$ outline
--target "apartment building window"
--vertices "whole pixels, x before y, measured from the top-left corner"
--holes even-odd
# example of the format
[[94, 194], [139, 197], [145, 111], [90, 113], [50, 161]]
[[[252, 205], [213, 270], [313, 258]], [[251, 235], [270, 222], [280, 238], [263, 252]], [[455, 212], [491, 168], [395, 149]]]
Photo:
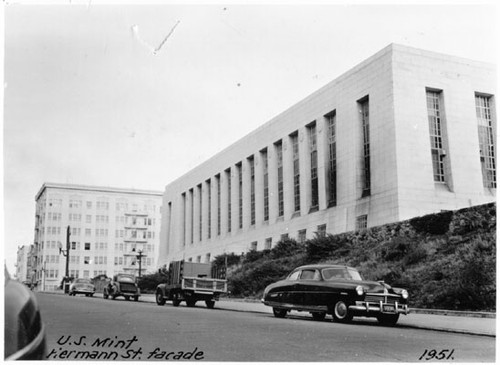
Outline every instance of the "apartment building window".
[[101, 210], [109, 210], [109, 202], [105, 201], [97, 201], [96, 204], [96, 209]]
[[426, 93], [430, 138], [432, 162], [433, 168], [434, 181], [440, 183], [445, 183], [445, 161], [444, 161], [446, 154], [444, 147], [443, 125], [444, 121], [442, 117], [441, 98], [441, 92], [437, 91], [427, 90]]
[[86, 223], [92, 223], [92, 216], [90, 215], [86, 215]]
[[285, 241], [289, 239], [289, 234], [287, 233], [283, 234], [281, 234], [280, 239], [281, 241]]
[[199, 241], [202, 241], [202, 231], [203, 227], [202, 222], [203, 224], [202, 216], [203, 218], [203, 212], [202, 207], [203, 209], [202, 198], [202, 186], [200, 183], [197, 188], [198, 189], [199, 209], [198, 215], [199, 227]]
[[212, 214], [211, 216], [212, 206], [212, 190], [211, 181], [210, 179], [206, 181], [207, 185], [208, 203], [208, 217], [207, 226], [208, 230], [207, 235], [210, 240], [211, 237], [211, 232], [212, 226], [211, 222]]
[[71, 228], [71, 235], [76, 236], [80, 236], [81, 232], [81, 228], [73, 227], [75, 228]]
[[70, 199], [69, 204], [69, 208], [81, 208], [82, 205], [82, 201], [80, 200]]
[[362, 133], [363, 150], [362, 155], [362, 197], [369, 196], [371, 193], [371, 181], [370, 158], [370, 144], [369, 121], [369, 101], [368, 97], [366, 97], [359, 101], [359, 109], [361, 117]]
[[306, 239], [306, 229], [303, 229], [298, 231], [298, 242], [301, 243], [305, 243]]
[[240, 162], [237, 166], [236, 164], [238, 176], [238, 227], [241, 229], [243, 226], [243, 178], [242, 165]]
[[265, 239], [265, 243], [264, 247], [266, 250], [270, 250], [272, 246], [272, 238], [267, 238]]
[[318, 185], [318, 163], [317, 138], [316, 123], [313, 123], [308, 127], [309, 133], [310, 160], [311, 164], [311, 208], [314, 209], [318, 207], [319, 198]]
[[205, 262], [208, 263], [210, 263], [211, 258], [211, 254], [209, 253], [207, 253], [205, 258]]
[[361, 215], [356, 218], [356, 230], [362, 230], [367, 228], [367, 215]]
[[250, 170], [250, 211], [251, 225], [255, 225], [255, 162], [253, 156], [249, 158], [248, 159]]
[[84, 259], [84, 264], [88, 265], [89, 263], [90, 265], [90, 258], [89, 256], [85, 256]]
[[217, 235], [219, 235], [220, 237], [221, 231], [221, 179], [220, 174], [216, 176], [217, 196]]
[[264, 202], [263, 206], [264, 210], [264, 215], [263, 220], [268, 222], [269, 218], [269, 187], [268, 164], [268, 158], [267, 149], [265, 149], [261, 151], [261, 157], [263, 169], [263, 198]]
[[91, 243], [87, 242], [85, 242], [84, 246], [84, 250], [90, 250], [91, 248]]
[[292, 148], [293, 168], [293, 176], [294, 198], [294, 211], [296, 212], [300, 211], [300, 173], [299, 150], [298, 131], [290, 136]]
[[85, 228], [85, 237], [90, 237], [91, 235], [91, 229], [89, 228]]
[[480, 95], [476, 94], [476, 111], [478, 126], [480, 157], [483, 179], [483, 185], [487, 188], [496, 188], [496, 174], [495, 151], [495, 147], [492, 112], [490, 104], [491, 98], [490, 96]]
[[190, 241], [192, 245], [194, 242], [194, 193], [193, 189], [190, 189], [189, 191], [190, 203]]
[[325, 237], [326, 235], [326, 224], [322, 224], [317, 226], [317, 232], [316, 232], [318, 237]]
[[280, 141], [275, 144], [276, 148], [277, 164], [277, 168], [278, 200], [278, 216], [281, 217], [284, 215], [284, 197], [283, 174], [283, 150], [282, 141]]
[[227, 188], [227, 232], [231, 232], [231, 226], [232, 222], [231, 218], [231, 205], [232, 201], [231, 196], [232, 192], [231, 191], [231, 170], [227, 168], [226, 172]]
[[328, 207], [336, 206], [337, 202], [337, 173], [336, 138], [336, 113], [335, 111], [326, 116], [327, 127], [328, 149]]
[[187, 222], [186, 217], [186, 194], [185, 192], [181, 194], [181, 199], [182, 215], [181, 213], [182, 221], [182, 245], [185, 246], [186, 244], [186, 226]]
[[252, 243], [251, 241], [250, 250], [252, 251], [256, 251], [257, 249], [258, 243], [257, 241], [253, 241]]
[[91, 209], [92, 207], [92, 201], [86, 201], [86, 205], [87, 209]]

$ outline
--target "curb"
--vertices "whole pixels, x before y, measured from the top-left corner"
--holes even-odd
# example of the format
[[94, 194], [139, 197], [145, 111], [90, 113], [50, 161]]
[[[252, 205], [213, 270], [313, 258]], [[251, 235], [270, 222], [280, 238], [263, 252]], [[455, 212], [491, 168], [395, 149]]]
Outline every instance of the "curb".
[[410, 308], [410, 313], [421, 314], [429, 314], [447, 316], [473, 317], [478, 318], [487, 318], [496, 319], [496, 313], [488, 312], [482, 312], [464, 311], [450, 310], [436, 309], [414, 308]]

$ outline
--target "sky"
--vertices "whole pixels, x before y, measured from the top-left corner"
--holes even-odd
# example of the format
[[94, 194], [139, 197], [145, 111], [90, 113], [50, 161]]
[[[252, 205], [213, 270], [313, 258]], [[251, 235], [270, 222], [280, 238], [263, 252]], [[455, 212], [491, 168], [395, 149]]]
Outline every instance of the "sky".
[[181, 5], [165, 2], [135, 5], [130, 2], [73, 1], [34, 5], [27, 1], [8, 1], [4, 8], [3, 172], [4, 176], [3, 206], [4, 261], [12, 274], [18, 246], [33, 244], [35, 216], [35, 196], [44, 182], [65, 183], [163, 191], [165, 186], [383, 48], [393, 43], [497, 64], [497, 11], [492, 2], [445, 2], [438, 5], [419, 3], [345, 3], [324, 2], [314, 5], [303, 3], [203, 3], [196, 5]]

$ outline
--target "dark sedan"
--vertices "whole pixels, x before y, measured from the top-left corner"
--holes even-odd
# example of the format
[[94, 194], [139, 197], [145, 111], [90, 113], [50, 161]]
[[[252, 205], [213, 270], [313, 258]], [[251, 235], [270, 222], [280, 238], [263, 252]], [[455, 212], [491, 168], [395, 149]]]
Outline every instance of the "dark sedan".
[[265, 305], [271, 306], [276, 317], [285, 317], [290, 310], [305, 311], [311, 313], [314, 319], [321, 320], [325, 318], [326, 314], [331, 314], [336, 322], [349, 322], [355, 316], [376, 317], [381, 324], [388, 325], [393, 325], [397, 323], [400, 314], [408, 314], [409, 310], [407, 302], [408, 293], [405, 289], [393, 288], [384, 282], [364, 281], [360, 274], [355, 268], [339, 265], [308, 265], [299, 267], [292, 271], [286, 279], [272, 284], [265, 289], [262, 301]]

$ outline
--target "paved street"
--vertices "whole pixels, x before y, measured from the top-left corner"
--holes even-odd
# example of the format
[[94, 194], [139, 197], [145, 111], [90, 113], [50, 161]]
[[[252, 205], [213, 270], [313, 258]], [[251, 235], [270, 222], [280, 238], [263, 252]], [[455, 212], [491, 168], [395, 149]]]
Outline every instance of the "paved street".
[[494, 362], [495, 338], [489, 337], [431, 331], [400, 326], [392, 328], [382, 327], [371, 321], [359, 321], [350, 325], [334, 323], [330, 321], [316, 322], [309, 317], [296, 317], [278, 319], [267, 313], [244, 312], [219, 309], [209, 310], [201, 302], [194, 308], [188, 308], [182, 305], [176, 308], [167, 303], [163, 308], [146, 301], [105, 300], [99, 297], [72, 296], [37, 293], [47, 331], [48, 355], [50, 360], [96, 360], [164, 360], [255, 361], [403, 361], [418, 362], [424, 352], [447, 350], [451, 360], [463, 362]]

